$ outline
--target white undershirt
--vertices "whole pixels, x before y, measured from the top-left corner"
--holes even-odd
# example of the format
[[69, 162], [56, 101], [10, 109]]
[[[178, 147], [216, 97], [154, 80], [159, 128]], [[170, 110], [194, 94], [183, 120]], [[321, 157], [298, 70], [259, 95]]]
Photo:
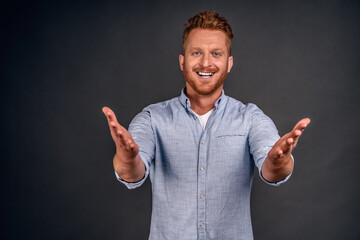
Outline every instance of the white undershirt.
[[205, 129], [208, 119], [214, 110], [214, 108], [212, 109], [206, 113], [202, 115], [199, 115], [194, 112], [194, 113], [197, 117], [199, 120], [203, 130]]

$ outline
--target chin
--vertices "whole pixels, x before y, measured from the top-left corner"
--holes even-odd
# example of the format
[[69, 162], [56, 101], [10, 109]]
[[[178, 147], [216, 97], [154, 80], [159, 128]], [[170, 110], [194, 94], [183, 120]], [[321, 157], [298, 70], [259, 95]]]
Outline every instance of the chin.
[[222, 84], [218, 85], [208, 86], [198, 86], [190, 84], [189, 84], [191, 87], [197, 94], [206, 96], [207, 95], [211, 95], [217, 92], [222, 89]]

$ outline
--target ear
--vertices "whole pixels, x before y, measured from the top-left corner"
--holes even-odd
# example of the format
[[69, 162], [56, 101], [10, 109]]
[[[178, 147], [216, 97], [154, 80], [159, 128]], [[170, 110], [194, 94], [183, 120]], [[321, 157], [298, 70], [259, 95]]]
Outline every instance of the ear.
[[227, 72], [229, 73], [233, 65], [233, 56], [229, 56], [228, 61], [228, 67]]
[[179, 56], [179, 62], [180, 68], [183, 72], [184, 57], [181, 53]]

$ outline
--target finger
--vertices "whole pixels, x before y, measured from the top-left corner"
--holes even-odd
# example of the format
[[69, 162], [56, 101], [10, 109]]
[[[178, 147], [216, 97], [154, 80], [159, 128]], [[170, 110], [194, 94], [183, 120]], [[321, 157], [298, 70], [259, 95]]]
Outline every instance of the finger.
[[302, 134], [302, 131], [298, 129], [293, 130], [291, 133], [290, 131], [289, 138], [287, 139], [292, 139], [292, 145], [296, 144], [299, 138]]
[[130, 154], [135, 153], [137, 154], [138, 152], [138, 147], [137, 145], [132, 138], [130, 134], [129, 133], [130, 139], [125, 132], [122, 132], [118, 135], [120, 135], [119, 140], [120, 138], [120, 143], [119, 145], [120, 149], [124, 150], [130, 153]]
[[309, 123], [310, 125], [311, 120], [309, 118], [306, 118], [302, 119], [297, 123], [293, 129], [294, 130], [298, 130], [303, 131], [308, 125]]
[[117, 131], [120, 130], [124, 131], [126, 129], [118, 122], [114, 112], [111, 109], [107, 107], [103, 107], [102, 110], [105, 115], [107, 118], [110, 129], [110, 130], [115, 132], [115, 135]]
[[282, 157], [284, 152], [279, 148], [280, 149], [277, 149], [276, 153], [276, 157], [279, 158], [281, 158]]
[[107, 107], [103, 107], [102, 110], [106, 117], [107, 117], [109, 123], [110, 122], [115, 121], [117, 122], [117, 119], [115, 114], [111, 109]]
[[292, 144], [294, 148], [296, 146], [299, 139], [302, 134], [303, 133], [299, 130], [295, 130], [295, 135], [293, 144]]
[[122, 145], [128, 147], [133, 144], [135, 144], [136, 145], [134, 140], [129, 132], [123, 127], [119, 124], [118, 123], [119, 127], [118, 125], [116, 133], [117, 136], [120, 140]]
[[284, 138], [281, 143], [278, 148], [279, 150], [277, 151], [281, 150], [282, 154], [287, 154], [291, 149], [293, 142], [294, 144], [294, 139], [292, 138]]
[[294, 143], [296, 144], [298, 139], [302, 134], [302, 133], [306, 127], [307, 127], [310, 122], [310, 120], [309, 118], [305, 118], [301, 120], [300, 120], [295, 126], [291, 132], [289, 133], [289, 137], [294, 138]]
[[288, 138], [286, 141], [285, 147], [282, 149], [284, 153], [284, 154], [288, 154], [291, 153], [294, 146], [296, 140], [293, 138]]
[[137, 145], [134, 141], [132, 141], [129, 146], [130, 146], [130, 150], [133, 151], [137, 151], [138, 146]]
[[120, 145], [121, 146], [125, 148], [129, 145], [129, 141], [130, 139], [126, 136], [125, 132], [121, 130], [117, 130], [116, 135], [118, 137]]

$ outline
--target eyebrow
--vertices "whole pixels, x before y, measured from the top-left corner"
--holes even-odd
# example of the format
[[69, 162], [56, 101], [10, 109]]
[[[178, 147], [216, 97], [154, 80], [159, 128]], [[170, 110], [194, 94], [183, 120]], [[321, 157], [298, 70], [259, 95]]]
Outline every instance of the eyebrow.
[[226, 52], [222, 49], [220, 48], [216, 48], [210, 51], [214, 52], [217, 51], [222, 52]]
[[[213, 52], [217, 51], [222, 52], [227, 52], [220, 48], [214, 48], [216, 49], [212, 49], [209, 51]], [[190, 49], [189, 50], [189, 51], [200, 50], [202, 51], [203, 50], [199, 47], [194, 47]]]
[[190, 51], [197, 50], [203, 50], [201, 48], [197, 47], [192, 47], [194, 48], [189, 49]]

